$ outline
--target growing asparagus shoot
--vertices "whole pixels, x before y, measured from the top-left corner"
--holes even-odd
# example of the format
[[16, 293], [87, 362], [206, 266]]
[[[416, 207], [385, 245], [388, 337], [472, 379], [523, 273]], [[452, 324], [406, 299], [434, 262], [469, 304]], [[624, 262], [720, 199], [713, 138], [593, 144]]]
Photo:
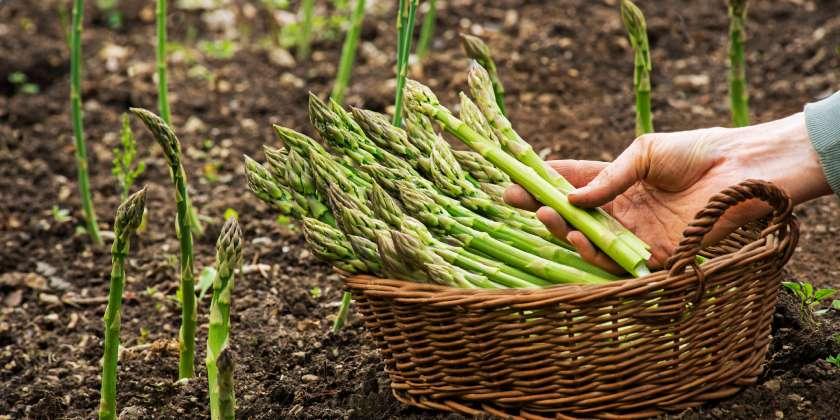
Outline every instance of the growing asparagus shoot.
[[416, 50], [416, 54], [419, 61], [425, 58], [429, 51], [436, 25], [436, 0], [429, 0], [425, 3], [428, 8], [426, 11], [418, 40], [418, 44]]
[[140, 108], [133, 108], [129, 110], [143, 122], [161, 147], [165, 158], [170, 168], [170, 173], [175, 189], [175, 200], [177, 209], [176, 222], [176, 231], [180, 244], [180, 282], [182, 317], [179, 338], [179, 379], [194, 377], [195, 336], [196, 324], [195, 291], [193, 261], [193, 241], [190, 220], [188, 213], [189, 209], [186, 177], [181, 164], [181, 152], [180, 143], [172, 129], [159, 117], [150, 111]]
[[228, 345], [230, 330], [230, 318], [231, 297], [234, 284], [234, 272], [241, 265], [242, 257], [242, 237], [241, 230], [236, 218], [230, 217], [223, 226], [216, 245], [216, 276], [213, 283], [213, 293], [210, 307], [206, 363], [208, 379], [208, 385], [211, 413], [211, 418], [215, 420], [225, 418], [221, 403], [220, 369], [218, 365], [220, 355]]
[[396, 78], [397, 79], [394, 108], [393, 123], [395, 126], [402, 127], [403, 92], [407, 74], [410, 54], [411, 42], [413, 34], [416, 11], [418, 4], [418, 0], [399, 0], [398, 6], [397, 23], [398, 42], [397, 51]]
[[122, 201], [126, 200], [133, 185], [136, 178], [142, 174], [145, 170], [145, 162], [136, 160], [137, 151], [135, 138], [131, 129], [129, 115], [124, 113], [121, 118], [122, 123], [120, 135], [120, 147], [113, 149], [114, 155], [112, 173], [118, 181], [118, 185], [120, 189], [120, 196]]
[[491, 81], [495, 100], [499, 109], [503, 115], [507, 115], [504, 101], [505, 95], [505, 91], [497, 72], [497, 69], [489, 48], [481, 38], [472, 35], [460, 33], [463, 50], [469, 58], [478, 62], [481, 66], [487, 70]]
[[729, 48], [729, 88], [731, 113], [734, 126], [741, 127], [749, 125], [749, 117], [748, 96], [746, 78], [744, 50], [745, 25], [748, 0], [728, 0], [728, 14], [730, 19], [729, 32], [730, 43]]
[[217, 363], [219, 374], [218, 384], [219, 390], [220, 419], [225, 420], [233, 420], [235, 417], [235, 408], [236, 404], [235, 400], [233, 376], [234, 365], [230, 347], [224, 347], [218, 357]]
[[636, 135], [653, 132], [653, 126], [651, 110], [651, 92], [650, 73], [652, 68], [645, 19], [641, 10], [631, 0], [622, 0], [620, 8], [621, 17], [634, 53], [634, 87], [636, 99]]
[[126, 199], [119, 207], [116, 214], [114, 225], [114, 233], [115, 237], [112, 247], [112, 268], [108, 300], [104, 318], [104, 348], [99, 415], [99, 419], [116, 419], [116, 401], [117, 369], [120, 338], [121, 309], [125, 279], [125, 260], [128, 254], [131, 236], [140, 224], [145, 207], [146, 188], [143, 188]]
[[297, 48], [298, 59], [302, 60], [308, 58], [310, 51], [314, 13], [314, 0], [302, 0], [301, 5], [301, 18], [300, 31]]
[[83, 23], [84, 0], [74, 0], [72, 11], [72, 26], [70, 36], [70, 58], [71, 62], [70, 75], [70, 91], [71, 113], [73, 127], [76, 165], [80, 196], [87, 232], [96, 247], [102, 246], [103, 242], [100, 235], [90, 189], [90, 183], [88, 173], [88, 163], [83, 122], [81, 95], [81, 83], [82, 61], [81, 36]]
[[350, 26], [346, 35], [342, 49], [336, 81], [331, 94], [331, 98], [339, 103], [343, 103], [344, 94], [348, 85], [352, 69], [355, 61], [356, 53], [364, 16], [366, 0], [356, 0], [356, 4], [350, 19]]

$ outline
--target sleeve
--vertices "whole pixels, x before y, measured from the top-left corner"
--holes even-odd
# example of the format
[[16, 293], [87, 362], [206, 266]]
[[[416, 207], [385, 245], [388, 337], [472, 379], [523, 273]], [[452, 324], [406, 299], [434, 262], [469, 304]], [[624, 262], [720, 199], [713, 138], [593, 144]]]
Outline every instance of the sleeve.
[[836, 92], [831, 96], [820, 101], [807, 104], [804, 109], [806, 126], [809, 137], [819, 157], [821, 165], [829, 185], [834, 193], [840, 197], [840, 92]]

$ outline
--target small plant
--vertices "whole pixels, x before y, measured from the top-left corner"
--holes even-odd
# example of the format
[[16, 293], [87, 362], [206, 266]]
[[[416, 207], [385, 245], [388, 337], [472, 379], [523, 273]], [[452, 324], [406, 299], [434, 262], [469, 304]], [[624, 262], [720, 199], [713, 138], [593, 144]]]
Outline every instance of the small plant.
[[314, 0], [302, 0], [301, 5], [301, 25], [297, 48], [298, 59], [302, 60], [308, 58], [310, 51], [314, 12]]
[[418, 40], [418, 44], [416, 49], [416, 53], [418, 60], [422, 60], [428, 54], [435, 29], [436, 23], [436, 0], [430, 0], [426, 2], [428, 8], [425, 15]]
[[496, 102], [503, 115], [507, 115], [504, 102], [505, 94], [504, 87], [498, 75], [496, 66], [491, 54], [489, 47], [478, 37], [466, 34], [460, 34], [463, 49], [468, 57], [474, 60], [488, 72]]
[[828, 356], [825, 360], [837, 368], [840, 368], [840, 354], [839, 354], [832, 356]]
[[176, 221], [176, 231], [180, 244], [180, 288], [182, 315], [180, 335], [179, 379], [194, 377], [195, 333], [196, 325], [195, 292], [193, 260], [193, 241], [191, 227], [191, 221], [188, 216], [189, 208], [186, 177], [181, 164], [181, 154], [180, 143], [172, 129], [159, 117], [148, 110], [131, 107], [130, 111], [144, 123], [161, 147], [165, 158], [170, 168], [170, 173], [175, 189], [175, 198], [177, 210]]
[[120, 135], [120, 147], [114, 148], [113, 151], [114, 155], [112, 173], [118, 181], [121, 200], [125, 200], [134, 183], [135, 179], [145, 171], [145, 162], [136, 160], [137, 151], [135, 138], [130, 125], [130, 120], [128, 114], [122, 114], [122, 123]]
[[15, 71], [8, 75], [8, 80], [13, 86], [16, 93], [33, 94], [39, 93], [40, 89], [39, 85], [28, 81], [28, 78], [25, 73], [19, 71]]
[[837, 290], [828, 288], [816, 289], [809, 282], [782, 282], [783, 286], [790, 290], [794, 295], [798, 297], [803, 305], [809, 308], [811, 308], [817, 305], [823, 300], [833, 296]]
[[237, 45], [233, 40], [227, 39], [220, 40], [215, 40], [211, 41], [205, 40], [200, 41], [197, 46], [200, 51], [205, 55], [215, 59], [224, 60], [228, 60], [233, 57], [237, 50]]
[[229, 218], [224, 225], [217, 242], [216, 267], [216, 276], [213, 282], [213, 292], [210, 309], [210, 320], [208, 332], [206, 361], [211, 414], [212, 420], [232, 418], [226, 414], [231, 411], [225, 401], [233, 401], [232, 373], [224, 373], [224, 362], [220, 359], [228, 346], [230, 330], [230, 313], [231, 297], [234, 284], [234, 271], [241, 265], [242, 255], [242, 237], [239, 225], [235, 218]]
[[357, 47], [361, 31], [362, 23], [364, 15], [366, 0], [356, 0], [356, 4], [350, 19], [350, 25], [342, 49], [341, 57], [335, 83], [332, 91], [331, 98], [339, 104], [343, 103], [344, 94], [348, 84], [355, 59]]
[[396, 72], [396, 90], [393, 120], [393, 124], [398, 127], [402, 127], [402, 115], [404, 88], [407, 75], [416, 11], [418, 4], [418, 0], [399, 0], [398, 6], [397, 23], [397, 28], [398, 38]]
[[109, 27], [113, 29], [119, 29], [122, 25], [122, 15], [118, 7], [119, 0], [97, 0], [96, 4], [99, 10], [100, 10], [106, 15], [106, 19]]
[[54, 220], [59, 223], [63, 223], [68, 221], [71, 219], [69, 210], [61, 208], [57, 205], [53, 205], [51, 209], [51, 213]]
[[641, 10], [630, 0], [621, 0], [621, 17], [628, 35], [629, 40], [634, 53], [634, 87], [636, 99], [636, 135], [653, 132], [653, 126], [651, 110], [651, 90], [650, 75], [652, 68], [645, 18]]
[[108, 300], [104, 318], [104, 352], [102, 364], [101, 391], [99, 414], [99, 419], [116, 419], [116, 400], [117, 368], [120, 339], [121, 308], [125, 278], [125, 259], [129, 251], [130, 238], [141, 222], [145, 207], [145, 199], [146, 189], [144, 188], [127, 198], [120, 206], [117, 211], [114, 224], [115, 239], [111, 249], [112, 257], [112, 268]]
[[744, 52], [745, 25], [748, 0], [728, 0], [728, 14], [730, 19], [729, 34], [730, 41], [729, 48], [729, 88], [731, 112], [733, 124], [737, 127], [748, 126], [749, 122], [748, 94], [747, 89]]
[[88, 172], [88, 163], [84, 133], [82, 110], [81, 89], [82, 56], [81, 47], [81, 35], [83, 22], [84, 0], [74, 0], [72, 12], [71, 45], [70, 94], [72, 119], [75, 143], [75, 155], [77, 170], [77, 176], [87, 232], [95, 246], [102, 246], [103, 242], [99, 232], [94, 207], [91, 196]]

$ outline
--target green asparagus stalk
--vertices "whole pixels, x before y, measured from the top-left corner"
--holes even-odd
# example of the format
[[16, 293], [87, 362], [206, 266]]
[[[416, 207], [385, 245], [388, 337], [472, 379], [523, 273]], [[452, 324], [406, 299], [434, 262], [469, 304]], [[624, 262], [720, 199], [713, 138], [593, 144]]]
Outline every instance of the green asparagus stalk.
[[244, 155], [245, 167], [248, 189], [262, 201], [276, 209], [284, 216], [299, 219], [308, 214], [308, 210], [300, 205], [298, 201], [294, 199], [291, 192], [284, 186], [278, 184], [266, 168], [246, 155]]
[[286, 179], [285, 185], [289, 186], [291, 190], [298, 194], [304, 202], [310, 216], [334, 226], [335, 221], [328, 206], [324, 204], [316, 186], [315, 178], [317, 177], [313, 172], [310, 163], [294, 150], [288, 152], [286, 169], [285, 173]]
[[730, 100], [732, 120], [735, 127], [741, 127], [749, 125], [749, 117], [748, 96], [746, 79], [744, 50], [745, 25], [748, 0], [728, 0], [728, 14], [730, 19], [729, 34], [730, 39], [729, 50], [729, 66]]
[[420, 34], [418, 40], [418, 44], [416, 49], [416, 53], [418, 60], [421, 60], [427, 56], [431, 43], [436, 24], [436, 0], [428, 0], [426, 3], [428, 8], [426, 12]]
[[460, 166], [474, 179], [480, 183], [496, 184], [504, 188], [510, 184], [510, 178], [503, 172], [496, 168], [479, 154], [472, 151], [455, 150], [453, 153]]
[[650, 73], [652, 68], [645, 19], [641, 10], [631, 0], [622, 0], [620, 8], [622, 20], [626, 29], [631, 46], [634, 52], [634, 87], [636, 98], [636, 135], [653, 132], [653, 126], [651, 110], [651, 92]]
[[275, 148], [265, 145], [264, 144], [263, 151], [266, 157], [266, 165], [272, 177], [279, 181], [284, 181], [286, 178], [286, 166], [289, 152], [285, 147]]
[[233, 373], [234, 367], [230, 347], [224, 347], [219, 355], [217, 363], [219, 374], [219, 394], [220, 416], [221, 420], [233, 420], [235, 417], [235, 407], [236, 405], [234, 391]]
[[362, 128], [367, 138], [371, 140], [380, 148], [389, 151], [414, 165], [415, 169], [424, 173], [428, 173], [429, 169], [429, 165], [428, 154], [424, 154], [413, 144], [409, 140], [406, 131], [391, 124], [386, 115], [372, 111], [355, 108], [351, 108], [354, 119]]
[[405, 129], [407, 133], [409, 141], [424, 155], [428, 156], [431, 152], [431, 148], [437, 138], [437, 134], [431, 119], [421, 113], [413, 112], [409, 109], [404, 109], [405, 125]]
[[81, 77], [82, 67], [81, 34], [82, 30], [84, 5], [83, 0], [74, 0], [72, 12], [72, 27], [70, 35], [71, 62], [70, 77], [70, 95], [71, 109], [75, 146], [75, 155], [80, 196], [87, 232], [96, 247], [102, 246], [103, 242], [100, 235], [90, 189], [90, 183], [88, 173], [88, 163], [83, 123], [81, 95]]
[[318, 143], [309, 137], [288, 128], [275, 125], [275, 130], [281, 140], [292, 149], [296, 150], [302, 156], [308, 159], [324, 158], [330, 162], [328, 165], [331, 171], [335, 171], [355, 184], [362, 186], [369, 185], [370, 178], [365, 174], [357, 171], [349, 165], [339, 162], [334, 162], [335, 157], [330, 154]]
[[140, 224], [145, 207], [145, 199], [146, 189], [143, 188], [126, 199], [118, 208], [114, 224], [114, 230], [115, 238], [112, 247], [112, 268], [108, 304], [106, 308], [104, 319], [105, 330], [104, 335], [104, 345], [103, 368], [101, 380], [101, 393], [99, 413], [99, 419], [116, 419], [116, 394], [118, 357], [122, 298], [125, 280], [125, 259], [128, 254], [131, 236]]
[[298, 59], [301, 60], [308, 58], [310, 50], [314, 12], [314, 0], [302, 0], [301, 7], [301, 18], [300, 33], [297, 47]]
[[343, 102], [344, 95], [349, 81], [352, 68], [355, 60], [357, 47], [361, 31], [365, 8], [366, 0], [356, 0], [356, 5], [350, 19], [350, 25], [342, 49], [338, 72], [331, 96], [332, 99], [339, 103]]
[[469, 58], [478, 62], [489, 74], [496, 103], [502, 115], [507, 115], [504, 102], [505, 92], [503, 85], [498, 75], [495, 63], [491, 55], [489, 47], [478, 37], [461, 33], [462, 46], [466, 54]]
[[526, 287], [544, 286], [552, 283], [543, 279], [513, 268], [494, 260], [479, 256], [464, 249], [446, 244], [436, 239], [421, 222], [415, 219], [405, 215], [396, 200], [392, 197], [380, 186], [374, 185], [370, 191], [370, 202], [375, 215], [392, 227], [412, 235], [449, 263], [475, 273], [483, 275], [497, 284], [509, 287]]
[[161, 118], [149, 111], [141, 108], [130, 108], [130, 111], [142, 121], [153, 135], [161, 147], [165, 158], [170, 168], [170, 173], [175, 189], [175, 198], [177, 210], [176, 222], [177, 226], [176, 233], [180, 243], [180, 283], [182, 315], [180, 335], [179, 379], [192, 378], [194, 373], [196, 315], [193, 264], [193, 244], [190, 220], [188, 216], [189, 205], [187, 199], [187, 181], [182, 168], [180, 143], [172, 129]]
[[[442, 123], [446, 129], [511, 177], [513, 181], [521, 185], [541, 202], [553, 208], [632, 275], [642, 275], [648, 272], [645, 263], [647, 257], [640, 252], [638, 243], [632, 245], [607, 228], [589, 213], [570, 204], [566, 196], [557, 189], [557, 183], [550, 183], [532, 168], [542, 168], [554, 178], [559, 179], [568, 184], [561, 176], [549, 168], [534, 154], [538, 160], [531, 165], [527, 165], [506, 153], [498, 146], [480, 135], [454, 116], [438, 102], [431, 90], [417, 82], [409, 80], [406, 85], [406, 105], [415, 111], [424, 113]], [[503, 116], [499, 115], [489, 119], [493, 125], [494, 118], [499, 121], [508, 121]], [[533, 154], [533, 149], [522, 147], [520, 143], [514, 143], [521, 151], [526, 150]]]
[[242, 235], [237, 219], [230, 217], [223, 226], [216, 245], [216, 269], [217, 273], [213, 283], [213, 294], [211, 300], [208, 331], [206, 363], [211, 414], [212, 420], [223, 419], [223, 412], [221, 402], [220, 370], [217, 364], [221, 353], [228, 345], [230, 328], [230, 313], [231, 297], [234, 284], [234, 271], [242, 263]]
[[381, 271], [382, 262], [377, 249], [377, 245], [369, 239], [355, 235], [346, 235], [347, 240], [348, 240], [355, 255], [367, 265], [370, 269], [369, 273], [374, 274], [380, 274], [382, 270]]
[[332, 330], [333, 333], [337, 333], [340, 329], [341, 330], [346, 322], [347, 317], [349, 313], [349, 309], [352, 302], [352, 292], [344, 291], [342, 295], [342, 299], [339, 308], [339, 310], [333, 323]]
[[304, 216], [303, 221], [303, 232], [308, 247], [316, 257], [332, 263], [337, 268], [350, 274], [371, 273], [379, 273], [381, 261], [377, 260], [366, 260], [356, 256], [351, 243], [340, 230], [315, 219]]
[[[381, 229], [372, 231], [373, 239], [377, 245], [377, 249], [382, 261], [382, 274], [387, 277], [425, 283], [432, 281], [429, 276], [424, 267], [420, 270], [407, 266], [403, 260], [403, 256], [397, 251], [392, 239], [387, 229]], [[348, 213], [354, 213], [351, 209]]]
[[397, 127], [402, 127], [403, 90], [407, 75], [411, 45], [411, 41], [413, 36], [415, 16], [418, 4], [418, 0], [399, 0], [398, 6], [397, 25], [398, 40], [396, 74], [396, 87], [393, 123]]
[[408, 265], [421, 268], [436, 282], [456, 287], [467, 288], [483, 288], [487, 289], [500, 288], [500, 286], [490, 281], [487, 277], [467, 271], [448, 262], [439, 255], [423, 244], [419, 239], [409, 234], [391, 229], [390, 232], [392, 240], [397, 251]]

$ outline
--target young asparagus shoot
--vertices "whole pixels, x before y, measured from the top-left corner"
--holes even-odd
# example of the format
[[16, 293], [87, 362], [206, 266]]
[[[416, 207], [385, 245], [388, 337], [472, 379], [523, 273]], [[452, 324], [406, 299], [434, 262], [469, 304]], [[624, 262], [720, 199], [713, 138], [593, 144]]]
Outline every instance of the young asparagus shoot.
[[344, 41], [336, 80], [330, 97], [338, 103], [343, 103], [344, 96], [355, 60], [358, 42], [360, 37], [363, 19], [365, 10], [366, 0], [356, 0], [356, 4], [350, 19], [350, 26]]
[[[479, 134], [453, 115], [449, 110], [442, 106], [429, 88], [413, 80], [409, 80], [406, 85], [406, 104], [410, 108], [437, 120], [450, 132], [472, 149], [510, 176], [513, 181], [521, 185], [541, 202], [555, 210], [627, 271], [636, 276], [648, 273], [645, 262], [649, 256], [643, 253], [644, 248], [638, 243], [623, 240], [618, 234], [588, 212], [571, 205], [557, 182], [551, 183], [535, 171], [534, 167], [549, 171], [556, 178], [568, 184], [566, 180], [552, 170], [537, 156], [530, 166], [506, 153], [497, 145]], [[508, 121], [502, 115], [495, 115], [488, 121]], [[522, 150], [527, 143], [523, 141], [512, 144]], [[526, 149], [533, 152], [528, 145]]]
[[332, 332], [335, 333], [342, 329], [346, 322], [352, 300], [352, 296], [351, 292], [346, 291], [342, 293], [342, 298], [340, 306], [332, 327]]
[[140, 108], [131, 108], [130, 111], [143, 122], [161, 147], [165, 158], [170, 168], [170, 173], [175, 189], [175, 199], [177, 211], [176, 220], [176, 231], [180, 244], [180, 284], [182, 317], [179, 338], [179, 379], [192, 378], [194, 373], [196, 315], [193, 258], [193, 242], [189, 209], [187, 180], [181, 164], [181, 152], [180, 143], [172, 129], [159, 117], [150, 111]]
[[114, 148], [113, 151], [114, 155], [112, 173], [117, 180], [120, 191], [121, 200], [125, 201], [127, 198], [136, 178], [142, 174], [145, 170], [145, 162], [136, 160], [137, 151], [135, 138], [130, 125], [130, 119], [128, 114], [123, 114], [120, 136], [120, 147]]
[[210, 306], [206, 362], [211, 415], [212, 420], [224, 419], [221, 401], [221, 392], [219, 358], [222, 352], [228, 345], [230, 330], [230, 320], [231, 298], [234, 285], [234, 272], [242, 264], [242, 251], [243, 241], [240, 227], [235, 217], [230, 217], [223, 226], [216, 245], [216, 276], [213, 283], [213, 293]]
[[504, 102], [505, 94], [504, 87], [498, 75], [497, 69], [488, 46], [478, 37], [462, 33], [460, 35], [463, 49], [469, 58], [478, 62], [481, 66], [487, 70], [491, 81], [495, 100], [499, 109], [503, 115], [507, 115]]
[[641, 10], [631, 0], [621, 0], [620, 12], [634, 55], [634, 87], [636, 99], [636, 136], [654, 131], [651, 111], [651, 90], [650, 75], [652, 67], [645, 19]]
[[744, 51], [745, 25], [748, 0], [728, 0], [728, 14], [730, 19], [729, 32], [730, 41], [729, 46], [729, 88], [731, 113], [734, 126], [741, 127], [749, 125], [749, 118], [748, 95], [746, 77]]
[[297, 48], [298, 59], [301, 60], [308, 58], [310, 51], [314, 13], [314, 0], [302, 0], [300, 13], [301, 17], [300, 31]]
[[393, 121], [394, 126], [402, 127], [403, 92], [408, 70], [411, 45], [411, 41], [413, 37], [414, 24], [418, 0], [399, 0], [398, 4], [397, 25], [398, 41], [397, 52], [396, 75], [396, 88]]
[[236, 404], [235, 400], [233, 376], [234, 365], [230, 347], [224, 347], [218, 357], [217, 363], [219, 375], [218, 380], [220, 414], [219, 418], [222, 420], [233, 420], [235, 417], [235, 408]]
[[99, 413], [99, 419], [116, 419], [116, 401], [117, 369], [120, 338], [121, 309], [125, 279], [125, 260], [129, 251], [130, 238], [141, 222], [145, 206], [146, 189], [144, 188], [130, 196], [120, 205], [117, 211], [114, 226], [115, 238], [112, 247], [112, 268], [108, 300], [104, 318], [104, 350]]
[[90, 189], [90, 183], [88, 173], [88, 163], [83, 122], [81, 92], [82, 55], [81, 46], [81, 38], [83, 19], [84, 4], [83, 0], [74, 0], [72, 11], [72, 26], [70, 36], [70, 91], [71, 113], [74, 137], [75, 155], [80, 196], [87, 232], [95, 246], [102, 246], [103, 242], [100, 235]]
[[429, 52], [436, 24], [436, 0], [427, 0], [425, 3], [428, 8], [426, 11], [418, 40], [418, 44], [416, 50], [416, 55], [418, 60], [422, 60]]
[[167, 124], [171, 124], [171, 116], [168, 98], [167, 59], [167, 0], [156, 0], [156, 23], [157, 37], [156, 60], [156, 66], [158, 81], [158, 110], [162, 119]]

